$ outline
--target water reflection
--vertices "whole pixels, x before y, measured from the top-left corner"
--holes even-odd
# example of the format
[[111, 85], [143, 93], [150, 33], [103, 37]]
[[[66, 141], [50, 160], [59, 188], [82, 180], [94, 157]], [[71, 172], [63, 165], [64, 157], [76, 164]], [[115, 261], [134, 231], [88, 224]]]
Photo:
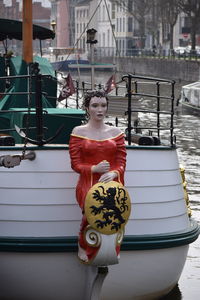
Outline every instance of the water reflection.
[[[192, 217], [200, 223], [200, 213], [199, 215], [200, 207], [200, 147], [200, 116], [185, 109], [181, 109], [176, 117], [176, 129], [178, 152], [180, 162], [185, 168], [187, 184], [187, 188], [191, 205], [192, 213]], [[199, 270], [200, 262], [200, 236], [195, 242], [191, 244], [189, 250], [185, 266], [183, 272], [179, 281], [179, 286], [181, 291], [183, 295], [183, 299], [189, 300], [198, 299], [199, 295], [199, 290], [200, 274]]]
[[180, 163], [183, 164], [186, 170], [186, 177], [188, 184], [188, 190], [190, 197], [191, 204], [193, 205], [193, 209], [198, 210], [200, 205], [199, 201], [200, 197], [200, 155], [199, 157], [200, 151], [200, 138], [199, 140], [200, 132], [200, 116], [192, 115], [188, 115], [184, 109], [183, 113], [176, 118], [176, 128], [177, 142], [179, 158]]

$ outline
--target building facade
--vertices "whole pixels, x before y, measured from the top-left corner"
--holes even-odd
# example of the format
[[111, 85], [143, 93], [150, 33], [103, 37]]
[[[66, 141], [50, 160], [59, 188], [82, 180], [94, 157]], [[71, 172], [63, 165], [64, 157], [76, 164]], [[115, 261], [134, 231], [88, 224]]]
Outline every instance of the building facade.
[[[75, 6], [75, 46], [82, 51], [87, 51], [87, 46], [86, 42], [87, 40], [87, 36], [86, 32], [88, 28], [89, 17], [90, 13], [90, 1], [88, 0], [89, 1], [84, 1], [80, 3]], [[94, 25], [95, 23], [95, 17], [92, 21]], [[96, 27], [96, 25], [92, 26], [95, 27]]]
[[115, 29], [115, 3], [108, 0], [106, 1], [94, 0], [84, 1], [78, 4], [75, 8], [75, 36], [78, 41], [78, 47], [86, 51], [89, 51], [89, 46], [86, 42], [87, 40], [87, 36], [86, 31], [89, 29], [94, 28], [97, 32], [96, 38], [98, 43], [98, 51], [103, 51], [102, 55], [107, 55], [111, 54], [116, 47], [116, 40], [114, 35]]

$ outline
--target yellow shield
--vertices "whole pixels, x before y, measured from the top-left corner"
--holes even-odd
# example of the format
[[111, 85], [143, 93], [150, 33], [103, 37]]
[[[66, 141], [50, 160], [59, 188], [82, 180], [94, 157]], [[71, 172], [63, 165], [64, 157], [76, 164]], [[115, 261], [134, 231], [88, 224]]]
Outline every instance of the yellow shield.
[[85, 214], [89, 224], [95, 229], [100, 232], [107, 235], [116, 233], [120, 230], [123, 230], [127, 222], [130, 215], [131, 209], [131, 204], [129, 195], [127, 191], [123, 185], [115, 181], [111, 181], [107, 183], [100, 182], [91, 187], [86, 196], [85, 203]]

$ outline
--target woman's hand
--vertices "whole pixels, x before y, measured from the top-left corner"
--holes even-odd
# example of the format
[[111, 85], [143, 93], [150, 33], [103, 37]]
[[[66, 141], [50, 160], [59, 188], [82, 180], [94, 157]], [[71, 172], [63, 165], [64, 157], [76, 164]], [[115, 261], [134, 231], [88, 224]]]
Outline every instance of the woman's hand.
[[98, 164], [94, 166], [92, 166], [92, 173], [105, 173], [109, 171], [110, 169], [110, 163], [108, 161], [104, 160], [105, 161], [102, 161]]
[[116, 172], [108, 172], [106, 173], [105, 173], [100, 177], [99, 182], [103, 182], [106, 183], [115, 179], [117, 176]]

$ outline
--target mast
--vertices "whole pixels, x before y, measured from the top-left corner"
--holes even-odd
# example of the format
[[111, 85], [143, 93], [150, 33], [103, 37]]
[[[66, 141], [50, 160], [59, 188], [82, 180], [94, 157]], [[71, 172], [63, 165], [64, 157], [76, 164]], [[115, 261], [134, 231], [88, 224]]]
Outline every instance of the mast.
[[27, 62], [25, 63], [31, 63], [33, 60], [33, 49], [32, 45], [33, 37], [33, 33], [32, 14], [32, 0], [23, 0], [23, 25], [22, 29], [23, 45], [23, 60]]

